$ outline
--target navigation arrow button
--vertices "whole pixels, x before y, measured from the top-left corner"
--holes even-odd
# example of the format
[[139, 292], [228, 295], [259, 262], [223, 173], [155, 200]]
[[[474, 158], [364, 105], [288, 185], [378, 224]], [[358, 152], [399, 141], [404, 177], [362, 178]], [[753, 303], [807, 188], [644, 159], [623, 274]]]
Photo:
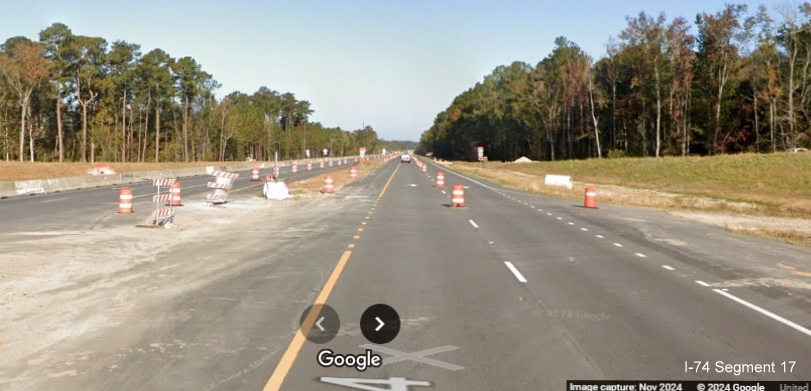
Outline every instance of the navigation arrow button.
[[379, 325], [376, 329], [375, 327], [375, 331], [379, 331], [385, 324], [379, 317], [375, 317], [375, 321], [376, 319], [379, 323]]
[[383, 304], [377, 304], [371, 306], [365, 310], [361, 317], [360, 324], [361, 331], [366, 339], [375, 344], [385, 344], [391, 341], [398, 335], [401, 321], [398, 313], [390, 306]]
[[340, 328], [340, 319], [336, 311], [326, 304], [317, 304], [307, 308], [301, 315], [299, 326], [301, 331], [309, 342], [320, 344], [324, 344], [333, 340], [337, 334]]

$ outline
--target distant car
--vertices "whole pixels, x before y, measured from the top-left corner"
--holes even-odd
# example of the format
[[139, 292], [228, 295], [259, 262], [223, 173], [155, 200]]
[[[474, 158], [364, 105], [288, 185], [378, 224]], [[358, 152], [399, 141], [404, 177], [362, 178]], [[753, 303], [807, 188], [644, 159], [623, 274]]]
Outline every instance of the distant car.
[[791, 148], [785, 151], [787, 152], [794, 153], [798, 153], [807, 152], [807, 149], [805, 148]]
[[401, 157], [401, 163], [409, 163], [410, 165], [411, 159], [411, 158], [409, 154], [403, 154]]

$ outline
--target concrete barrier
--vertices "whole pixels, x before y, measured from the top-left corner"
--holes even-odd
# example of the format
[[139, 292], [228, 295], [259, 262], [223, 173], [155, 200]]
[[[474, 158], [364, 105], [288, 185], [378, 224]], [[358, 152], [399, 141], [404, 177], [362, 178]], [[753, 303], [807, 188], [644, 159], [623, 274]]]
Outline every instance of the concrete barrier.
[[[0, 198], [5, 198], [25, 195], [44, 194], [56, 192], [76, 190], [133, 183], [160, 177], [175, 178], [208, 175], [207, 171], [209, 168], [220, 171], [242, 171], [249, 170], [258, 164], [260, 168], [266, 168], [273, 167], [274, 162], [247, 162], [237, 163], [227, 164], [219, 166], [199, 167], [131, 172], [127, 172], [111, 175], [91, 175], [76, 177], [70, 177], [21, 181], [0, 182]], [[279, 165], [283, 167], [288, 165], [293, 161], [280, 161]], [[347, 160], [354, 156], [346, 156]]]
[[565, 187], [571, 190], [573, 187], [573, 182], [571, 176], [555, 175], [545, 175], [545, 185], [550, 186], [556, 186]]

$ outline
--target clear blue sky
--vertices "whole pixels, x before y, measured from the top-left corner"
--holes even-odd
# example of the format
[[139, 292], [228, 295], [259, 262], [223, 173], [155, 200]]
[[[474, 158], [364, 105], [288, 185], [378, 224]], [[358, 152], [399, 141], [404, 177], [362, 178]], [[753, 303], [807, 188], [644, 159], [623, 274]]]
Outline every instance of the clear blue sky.
[[[36, 39], [38, 32], [54, 22], [66, 23], [75, 34], [100, 36], [111, 42], [118, 39], [140, 44], [143, 54], [158, 46], [174, 57], [192, 56], [222, 84], [218, 97], [235, 90], [251, 93], [263, 85], [281, 92], [293, 92], [298, 99], [310, 100], [315, 113], [312, 119], [328, 126], [356, 129], [364, 123], [373, 126], [384, 139], [418, 139], [422, 131], [430, 127], [436, 114], [446, 108], [455, 96], [474, 85], [497, 66], [520, 60], [535, 64], [550, 52], [555, 36], [566, 36], [596, 58], [603, 56], [608, 36], [617, 34], [625, 27], [625, 17], [643, 10], [654, 14], [664, 11], [669, 17], [684, 16], [692, 22], [698, 12], [713, 13], [723, 8], [724, 0], [623, 1], [597, 0], [573, 1], [384, 0], [198, 1], [25, 1], [1, 1], [0, 41], [17, 34]], [[753, 13], [759, 2], [743, 1]], [[774, 2], [764, 2], [774, 9]]]

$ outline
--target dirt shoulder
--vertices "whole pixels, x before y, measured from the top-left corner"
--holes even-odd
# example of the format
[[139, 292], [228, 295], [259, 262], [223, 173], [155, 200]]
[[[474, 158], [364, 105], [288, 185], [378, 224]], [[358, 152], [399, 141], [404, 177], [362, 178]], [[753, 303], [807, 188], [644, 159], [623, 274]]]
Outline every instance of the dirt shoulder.
[[[696, 196], [656, 190], [634, 188], [615, 185], [597, 185], [598, 203], [648, 208], [665, 211], [693, 220], [725, 228], [729, 232], [768, 238], [803, 246], [811, 247], [811, 219], [770, 215], [770, 210], [752, 202], [741, 202], [702, 196]], [[573, 189], [544, 186], [544, 177], [505, 169], [481, 168], [466, 164], [452, 164], [448, 166], [469, 175], [494, 182], [509, 188], [556, 197], [583, 201], [583, 190], [587, 183], [575, 182]]]

